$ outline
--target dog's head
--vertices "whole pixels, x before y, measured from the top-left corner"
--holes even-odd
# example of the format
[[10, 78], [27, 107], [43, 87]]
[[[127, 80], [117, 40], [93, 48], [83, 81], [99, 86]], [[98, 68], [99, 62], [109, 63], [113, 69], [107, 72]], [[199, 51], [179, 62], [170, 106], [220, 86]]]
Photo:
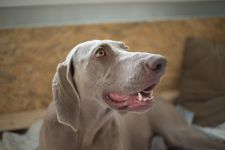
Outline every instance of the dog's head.
[[[58, 120], [68, 125], [72, 124], [76, 124], [77, 120], [74, 120], [79, 113], [80, 101], [85, 100], [90, 100], [98, 102], [105, 106], [115, 110], [132, 111], [144, 111], [151, 107], [153, 103], [153, 89], [159, 82], [161, 77], [164, 73], [166, 64], [166, 59], [161, 55], [139, 52], [128, 52], [128, 47], [123, 42], [107, 40], [95, 40], [82, 43], [75, 47], [68, 55], [65, 61], [58, 65], [57, 71], [53, 81], [53, 96], [57, 110]], [[74, 129], [77, 127], [71, 127]]]

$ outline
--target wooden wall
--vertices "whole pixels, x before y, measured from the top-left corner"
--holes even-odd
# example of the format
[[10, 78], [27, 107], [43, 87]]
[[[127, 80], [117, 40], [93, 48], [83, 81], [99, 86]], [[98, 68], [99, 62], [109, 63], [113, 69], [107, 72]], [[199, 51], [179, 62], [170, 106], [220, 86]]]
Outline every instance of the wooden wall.
[[55, 72], [56, 66], [60, 62], [64, 60], [67, 53], [77, 44], [84, 41], [94, 39], [109, 39], [125, 41], [129, 46], [131, 50], [138, 51], [143, 51], [162, 54], [166, 56], [168, 60], [168, 66], [167, 73], [158, 89], [158, 91], [177, 89], [179, 74], [181, 68], [183, 44], [186, 38], [190, 36], [201, 37], [218, 42], [225, 43], [225, 18], [212, 18], [210, 19], [200, 19], [153, 22], [142, 22], [134, 23], [87, 25], [66, 26], [54, 27], [33, 28], [21, 29], [8, 29], [0, 30], [0, 114], [44, 108], [48, 105], [52, 98], [51, 89], [51, 81]]

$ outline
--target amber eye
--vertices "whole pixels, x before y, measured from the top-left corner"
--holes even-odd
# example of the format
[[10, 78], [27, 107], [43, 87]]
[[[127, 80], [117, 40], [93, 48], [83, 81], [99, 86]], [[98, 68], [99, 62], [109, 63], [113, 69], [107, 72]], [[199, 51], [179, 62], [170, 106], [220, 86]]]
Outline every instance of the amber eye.
[[101, 48], [99, 49], [95, 52], [95, 57], [102, 57], [106, 55], [105, 51]]
[[128, 50], [129, 48], [127, 45], [123, 46], [126, 47], [124, 48]]

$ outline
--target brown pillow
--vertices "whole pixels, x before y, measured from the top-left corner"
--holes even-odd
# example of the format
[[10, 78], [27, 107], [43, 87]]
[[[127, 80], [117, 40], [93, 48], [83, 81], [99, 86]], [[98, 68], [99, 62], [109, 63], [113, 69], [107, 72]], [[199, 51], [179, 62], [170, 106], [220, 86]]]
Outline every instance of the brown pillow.
[[186, 108], [194, 112], [195, 114], [194, 122], [200, 125], [207, 126], [214, 126], [220, 123], [225, 122], [225, 46], [220, 44], [211, 43], [202, 39], [190, 38], [186, 42], [184, 54], [183, 70], [181, 75], [180, 88], [180, 95], [177, 102], [182, 105]]

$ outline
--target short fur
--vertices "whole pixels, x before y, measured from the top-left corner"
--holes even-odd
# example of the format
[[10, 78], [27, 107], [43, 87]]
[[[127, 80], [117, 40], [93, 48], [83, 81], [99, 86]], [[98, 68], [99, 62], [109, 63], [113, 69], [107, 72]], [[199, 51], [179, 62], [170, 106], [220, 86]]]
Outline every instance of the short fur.
[[[210, 150], [212, 149], [225, 150], [225, 145], [220, 142], [211, 141], [200, 133], [190, 128], [176, 111], [172, 105], [156, 97], [155, 103], [150, 110], [141, 112], [133, 112], [128, 110], [122, 111], [116, 110], [107, 105], [102, 98], [103, 91], [114, 91], [128, 93], [140, 88], [145, 81], [153, 80], [159, 82], [158, 78], [154, 78], [151, 72], [146, 67], [146, 63], [150, 62], [154, 59], [162, 56], [153, 54], [137, 52], [128, 52], [127, 48], [123, 42], [107, 40], [94, 40], [82, 43], [75, 47], [68, 55], [65, 61], [59, 64], [52, 84], [53, 90], [53, 101], [50, 105], [41, 130], [40, 139], [40, 150], [132, 150], [148, 150], [152, 137], [157, 134], [162, 136], [165, 140], [169, 148], [173, 149], [196, 150]], [[96, 59], [93, 54], [99, 47], [104, 48], [108, 55], [106, 58]]]

